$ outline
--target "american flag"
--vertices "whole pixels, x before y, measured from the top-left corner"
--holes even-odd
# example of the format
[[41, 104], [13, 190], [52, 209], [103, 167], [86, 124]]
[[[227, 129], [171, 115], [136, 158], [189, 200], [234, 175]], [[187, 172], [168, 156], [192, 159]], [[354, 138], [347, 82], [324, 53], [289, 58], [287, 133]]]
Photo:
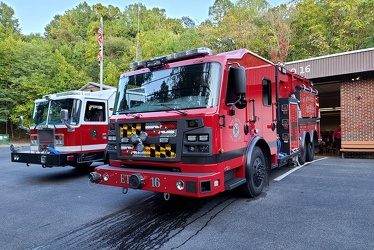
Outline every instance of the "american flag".
[[100, 62], [103, 60], [102, 52], [100, 49], [98, 52], [98, 58]]
[[101, 47], [103, 43], [103, 34], [102, 25], [100, 22], [100, 26], [98, 30], [98, 45]]

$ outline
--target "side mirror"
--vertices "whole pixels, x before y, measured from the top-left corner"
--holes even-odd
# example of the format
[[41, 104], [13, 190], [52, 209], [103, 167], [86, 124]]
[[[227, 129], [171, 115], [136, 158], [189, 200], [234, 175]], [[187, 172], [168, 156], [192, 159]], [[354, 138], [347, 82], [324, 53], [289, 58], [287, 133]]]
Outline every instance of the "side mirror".
[[61, 109], [60, 116], [60, 118], [62, 122], [66, 122], [67, 121], [69, 117], [68, 116], [68, 110], [66, 109]]
[[239, 97], [238, 98], [235, 102], [235, 106], [239, 109], [241, 109], [245, 108], [247, 104], [246, 97], [246, 74], [244, 66], [232, 67], [232, 65], [229, 69], [229, 80], [234, 88], [235, 95]]
[[67, 123], [67, 122], [69, 118], [68, 114], [68, 110], [66, 109], [61, 109], [60, 114], [60, 118], [61, 120], [68, 129], [68, 132], [73, 132], [75, 131], [74, 127], [73, 127]]
[[19, 119], [19, 127], [22, 128], [23, 126], [23, 116], [20, 116]]
[[24, 130], [26, 131], [30, 131], [30, 129], [25, 127], [24, 128], [23, 121], [23, 116], [20, 116], [19, 121], [19, 127]]
[[239, 96], [245, 96], [246, 94], [246, 74], [245, 69], [243, 66], [240, 66], [236, 67], [230, 67], [229, 72], [229, 77], [230, 81], [233, 81], [235, 90], [235, 94]]

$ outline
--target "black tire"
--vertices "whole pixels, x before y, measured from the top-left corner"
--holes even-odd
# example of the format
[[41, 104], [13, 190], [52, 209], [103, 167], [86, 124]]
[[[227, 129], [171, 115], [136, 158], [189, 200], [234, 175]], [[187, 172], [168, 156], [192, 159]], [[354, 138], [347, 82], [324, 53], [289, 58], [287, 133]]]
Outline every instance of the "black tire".
[[307, 142], [306, 149], [306, 161], [309, 162], [313, 161], [314, 159], [315, 151], [315, 147], [313, 141], [312, 141], [308, 143]]
[[298, 161], [300, 165], [302, 165], [306, 162], [307, 152], [307, 148], [308, 146], [304, 138], [304, 142], [301, 144], [304, 145], [300, 147], [300, 149], [298, 157]]
[[261, 194], [264, 186], [265, 180], [266, 170], [265, 159], [262, 150], [258, 147], [255, 146], [253, 150], [251, 159], [246, 162], [245, 171], [246, 178], [247, 182], [241, 186], [241, 192], [243, 196], [253, 198]]

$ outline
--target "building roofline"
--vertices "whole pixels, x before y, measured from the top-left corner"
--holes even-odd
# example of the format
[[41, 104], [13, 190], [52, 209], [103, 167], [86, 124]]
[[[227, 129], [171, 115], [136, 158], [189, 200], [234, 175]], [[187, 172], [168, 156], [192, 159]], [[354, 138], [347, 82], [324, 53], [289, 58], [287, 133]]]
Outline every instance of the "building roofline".
[[339, 56], [352, 54], [359, 53], [369, 51], [370, 51], [374, 50], [374, 46], [373, 48], [369, 48], [357, 50], [345, 52], [334, 54], [327, 55], [323, 56], [316, 57], [305, 59], [294, 61], [287, 62], [284, 64], [292, 64], [309, 61], [320, 59], [324, 59]]
[[[88, 82], [88, 83], [81, 87], [79, 90], [83, 90], [87, 88], [87, 87], [91, 85], [92, 86], [94, 86], [100, 88], [100, 84], [98, 83], [92, 82]], [[102, 86], [103, 90], [107, 89], [111, 89], [116, 88], [111, 86], [105, 85], [103, 84]]]

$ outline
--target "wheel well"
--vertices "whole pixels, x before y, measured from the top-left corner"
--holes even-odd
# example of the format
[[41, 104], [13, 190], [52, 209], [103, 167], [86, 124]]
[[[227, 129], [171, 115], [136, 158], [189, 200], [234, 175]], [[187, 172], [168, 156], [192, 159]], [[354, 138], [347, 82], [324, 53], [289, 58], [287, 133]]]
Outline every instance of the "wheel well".
[[268, 144], [265, 140], [261, 139], [259, 140], [258, 140], [255, 146], [259, 147], [262, 151], [265, 159], [266, 169], [269, 170], [271, 169], [271, 154], [270, 149]]

